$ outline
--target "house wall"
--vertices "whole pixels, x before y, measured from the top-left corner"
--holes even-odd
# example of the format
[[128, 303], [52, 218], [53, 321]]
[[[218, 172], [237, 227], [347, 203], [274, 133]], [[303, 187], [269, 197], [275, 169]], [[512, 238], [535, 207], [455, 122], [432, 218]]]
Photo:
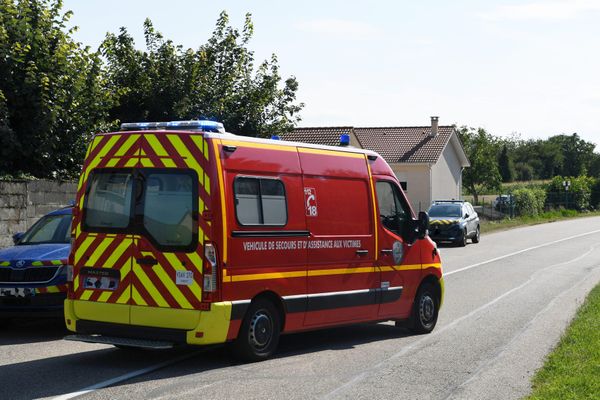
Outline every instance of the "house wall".
[[438, 161], [432, 168], [432, 200], [444, 199], [449, 200], [454, 199], [459, 201], [462, 197], [461, 189], [462, 185], [462, 167], [452, 142], [449, 142]]
[[49, 212], [64, 206], [75, 199], [77, 183], [73, 182], [62, 182], [38, 180], [34, 181], [0, 181], [0, 248], [13, 246], [12, 235], [18, 232], [23, 232], [28, 229], [42, 216]]
[[392, 169], [400, 182], [407, 182], [407, 189], [405, 192], [414, 212], [417, 213], [420, 211], [427, 211], [431, 203], [430, 182], [430, 168], [428, 164], [390, 164]]

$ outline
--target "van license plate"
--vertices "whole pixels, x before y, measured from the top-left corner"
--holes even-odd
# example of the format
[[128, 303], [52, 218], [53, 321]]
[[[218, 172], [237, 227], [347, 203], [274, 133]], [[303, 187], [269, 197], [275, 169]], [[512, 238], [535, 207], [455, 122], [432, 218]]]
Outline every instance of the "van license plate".
[[30, 297], [35, 296], [35, 289], [31, 288], [0, 288], [0, 297]]
[[94, 289], [114, 291], [118, 288], [120, 279], [120, 274], [118, 270], [85, 267], [81, 269], [80, 275], [82, 284], [84, 289]]

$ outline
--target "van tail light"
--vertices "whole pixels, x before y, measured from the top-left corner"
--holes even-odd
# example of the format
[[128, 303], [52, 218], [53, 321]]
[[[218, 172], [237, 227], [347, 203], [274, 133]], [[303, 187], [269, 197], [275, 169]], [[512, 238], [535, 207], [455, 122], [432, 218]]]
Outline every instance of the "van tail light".
[[73, 282], [74, 277], [73, 266], [73, 265], [68, 264], [63, 267], [65, 268], [66, 280], [68, 282]]
[[217, 292], [217, 253], [215, 248], [213, 244], [209, 243], [205, 243], [204, 248], [205, 263], [204, 267], [203, 290], [204, 294], [202, 299], [210, 301], [212, 300], [212, 293]]

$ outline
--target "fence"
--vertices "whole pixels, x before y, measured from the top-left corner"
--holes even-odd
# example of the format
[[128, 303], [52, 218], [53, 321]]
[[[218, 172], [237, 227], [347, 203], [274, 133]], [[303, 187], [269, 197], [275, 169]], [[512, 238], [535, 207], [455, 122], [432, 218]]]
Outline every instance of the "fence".
[[[548, 192], [546, 198], [544, 205], [544, 211], [548, 211], [564, 209], [583, 211], [600, 210], [600, 192], [595, 191], [587, 192], [581, 192], [563, 191], [561, 192]], [[477, 203], [473, 203], [478, 214], [485, 218], [494, 220], [506, 218], [512, 218], [519, 215], [519, 210], [512, 197], [506, 194], [504, 195], [482, 195]], [[468, 202], [473, 200], [467, 198]]]

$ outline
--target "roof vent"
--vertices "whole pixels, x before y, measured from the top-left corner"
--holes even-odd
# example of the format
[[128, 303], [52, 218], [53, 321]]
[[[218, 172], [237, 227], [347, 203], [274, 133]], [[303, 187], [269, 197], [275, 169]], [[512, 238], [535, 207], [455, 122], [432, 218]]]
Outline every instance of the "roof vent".
[[430, 136], [432, 137], [436, 137], [438, 134], [438, 123], [439, 117], [437, 116], [431, 116], [431, 131]]

